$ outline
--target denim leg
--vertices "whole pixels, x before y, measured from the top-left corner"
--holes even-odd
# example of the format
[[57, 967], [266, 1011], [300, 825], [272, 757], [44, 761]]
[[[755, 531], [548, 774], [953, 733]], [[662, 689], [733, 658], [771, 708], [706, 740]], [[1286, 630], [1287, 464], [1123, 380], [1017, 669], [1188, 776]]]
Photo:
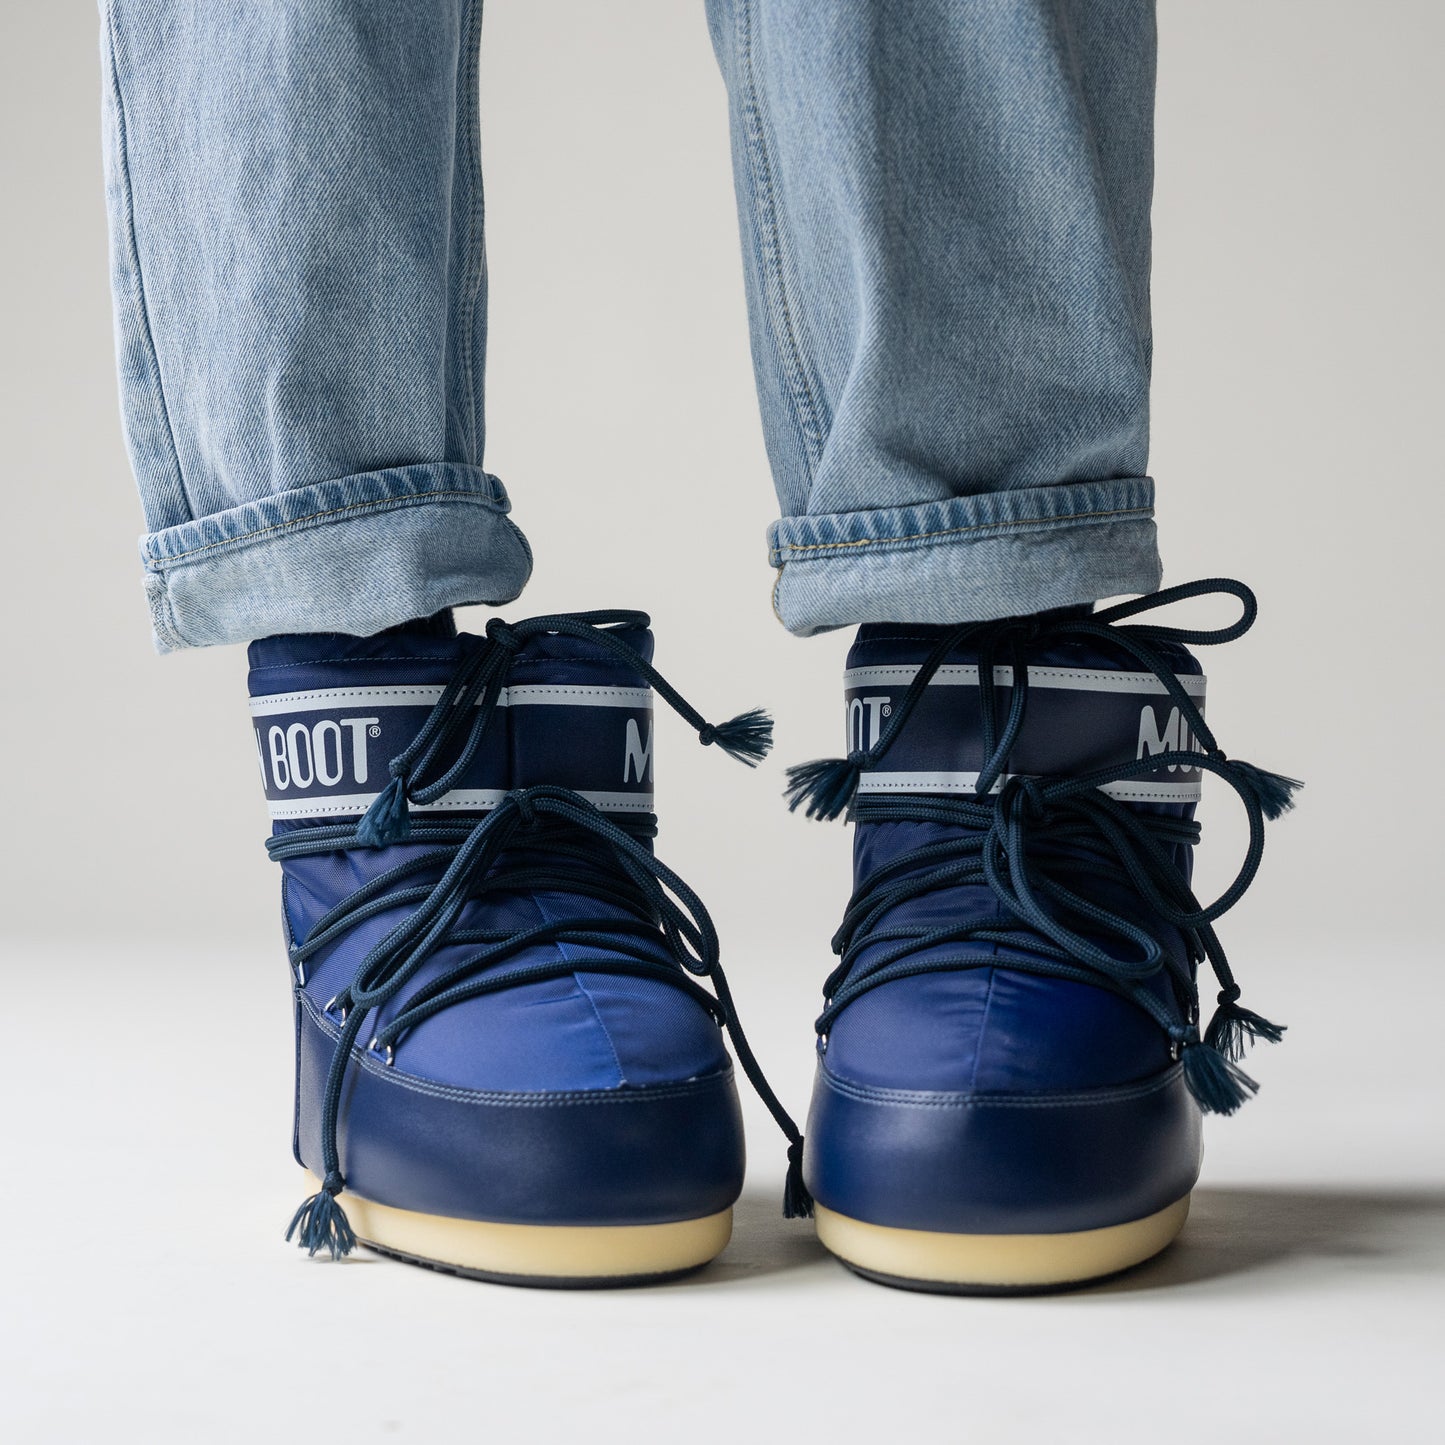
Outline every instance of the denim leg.
[[949, 623], [1008, 615], [1156, 588], [1160, 576], [1147, 465], [1150, 329], [1148, 292], [1155, 38], [1153, 0], [707, 0], [714, 44], [727, 82], [753, 349], [765, 436], [783, 515], [769, 533], [778, 616], [797, 634], [871, 621]]
[[299, 0], [285, 4], [220, 4], [191, 0], [101, 0], [104, 127], [116, 331], [124, 426], [149, 530], [140, 544], [155, 636], [161, 650], [320, 629], [364, 634], [456, 604], [513, 599], [530, 573], [530, 554], [500, 482], [482, 469], [485, 273], [477, 148], [476, 59], [481, 0]]

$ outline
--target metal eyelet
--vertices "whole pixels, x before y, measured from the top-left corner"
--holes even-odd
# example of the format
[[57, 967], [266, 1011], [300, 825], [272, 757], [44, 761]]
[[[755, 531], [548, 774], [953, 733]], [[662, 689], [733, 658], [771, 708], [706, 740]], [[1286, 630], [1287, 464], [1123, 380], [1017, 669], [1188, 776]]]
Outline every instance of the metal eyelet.
[[328, 1015], [338, 1011], [340, 1022], [345, 1023], [349, 1015], [350, 1007], [340, 1003], [340, 994], [329, 999], [323, 1007], [323, 1012]]

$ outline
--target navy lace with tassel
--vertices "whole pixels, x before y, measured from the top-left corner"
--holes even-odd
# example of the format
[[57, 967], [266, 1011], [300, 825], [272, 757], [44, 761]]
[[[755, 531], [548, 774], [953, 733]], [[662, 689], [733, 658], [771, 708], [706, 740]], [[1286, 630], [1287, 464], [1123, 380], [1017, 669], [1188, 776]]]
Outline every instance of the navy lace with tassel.
[[[268, 839], [267, 852], [277, 861], [334, 851], [409, 842], [416, 852], [330, 908], [290, 954], [297, 969], [355, 925], [385, 910], [409, 905], [413, 910], [365, 955], [350, 985], [325, 1005], [341, 1024], [322, 1102], [323, 1184], [297, 1210], [285, 1235], [310, 1253], [344, 1257], [357, 1243], [338, 1198], [346, 1188], [337, 1139], [344, 1079], [368, 1019], [406, 988], [443, 944], [477, 944], [477, 952], [410, 993], [400, 1011], [364, 1044], [391, 1065], [400, 1039], [424, 1019], [467, 998], [586, 970], [656, 979], [678, 988], [696, 1000], [725, 1030], [744, 1073], [789, 1143], [783, 1214], [790, 1218], [812, 1214], [812, 1203], [801, 1176], [803, 1137], [764, 1075], [742, 1028], [720, 958], [716, 929], [699, 896], [649, 849], [657, 824], [652, 814], [613, 820], [575, 791], [550, 785], [513, 790], [481, 821], [411, 821], [408, 803], [431, 803], [455, 786], [476, 753], [495, 712], [514, 656], [528, 639], [553, 633], [586, 640], [642, 676], [701, 739], [753, 767], [771, 748], [771, 719], [757, 708], [721, 724], [711, 725], [613, 629], [649, 626], [647, 614], [630, 611], [596, 611], [534, 618], [511, 625], [494, 618], [483, 637], [462, 639], [466, 654], [415, 738], [390, 764], [391, 781], [357, 824], [304, 827]], [[517, 930], [462, 929], [457, 920], [468, 902], [538, 889], [559, 890], [606, 902], [614, 911]], [[608, 955], [586, 960], [571, 956], [507, 967], [516, 954], [547, 944], [606, 949]], [[441, 867], [443, 876], [433, 885], [411, 881]]]
[[[1161, 644], [1214, 645], [1236, 640], [1254, 624], [1258, 607], [1251, 589], [1231, 579], [1208, 579], [1141, 597], [1092, 614], [1052, 614], [961, 626], [939, 636], [872, 748], [788, 769], [790, 806], [816, 818], [935, 823], [958, 830], [954, 837], [907, 851], [873, 872], [855, 892], [832, 944], [841, 961], [824, 984], [825, 1007], [815, 1026], [824, 1040], [833, 1021], [856, 997], [894, 978], [961, 967], [959, 961], [918, 957], [936, 945], [973, 940], [1022, 951], [989, 961], [1010, 968], [1111, 988], [1148, 1013], [1168, 1037], [1191, 1093], [1205, 1111], [1229, 1115], [1258, 1089], [1238, 1064], [1248, 1043], [1280, 1040], [1284, 1029], [1246, 1008], [1213, 925], [1247, 890], [1261, 863], [1265, 823], [1291, 808], [1299, 782], [1226, 757], [1160, 648]], [[1074, 776], [1002, 778], [1027, 714], [1029, 651], [1073, 639], [1085, 639], [1152, 673], [1169, 695], [1197, 748], [1174, 749]], [[977, 650], [983, 759], [973, 799], [857, 793], [861, 773], [881, 763], [944, 661], [961, 645]], [[1211, 905], [1199, 904], [1175, 850], [1199, 841], [1198, 823], [1169, 815], [1137, 812], [1107, 794], [1106, 786], [1180, 767], [1213, 773], [1235, 790], [1250, 826], [1245, 858], [1234, 880]], [[930, 928], [876, 927], [894, 907], [933, 890], [986, 885], [1005, 911], [1005, 920]], [[1154, 624], [1118, 625], [1155, 608], [1210, 594], [1230, 595], [1242, 603], [1240, 619], [1226, 628], [1199, 631]], [[1218, 1007], [1202, 1036], [1198, 1026], [1197, 966], [1207, 960], [1219, 983]], [[1100, 886], [1128, 890], [1138, 904], [1126, 915], [1097, 902]], [[1165, 971], [1185, 1021], [1145, 984]], [[1012, 667], [1009, 707], [1001, 720], [995, 666]]]

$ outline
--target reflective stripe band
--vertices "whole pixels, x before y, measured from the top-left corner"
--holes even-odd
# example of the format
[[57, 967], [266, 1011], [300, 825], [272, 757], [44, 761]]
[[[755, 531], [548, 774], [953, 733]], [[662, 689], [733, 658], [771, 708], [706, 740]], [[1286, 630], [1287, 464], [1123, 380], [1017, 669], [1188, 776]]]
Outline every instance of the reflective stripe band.
[[[1028, 672], [1029, 687], [1108, 693], [1168, 694], [1164, 684], [1151, 673], [1121, 672], [1111, 670], [1069, 669], [1029, 666]], [[920, 670], [915, 666], [870, 666], [848, 669], [844, 675], [845, 689], [867, 686], [908, 686]], [[979, 674], [977, 665], [947, 665], [939, 667], [929, 686], [978, 686]], [[1206, 680], [1202, 675], [1177, 674], [1177, 680], [1185, 693], [1193, 697], [1205, 696]], [[995, 684], [1012, 687], [1013, 667], [1000, 665], [993, 668]]]
[[[326, 689], [251, 697], [250, 710], [253, 716], [329, 710], [334, 708], [361, 709], [404, 706], [430, 708], [442, 697], [443, 687], [432, 685], [400, 685], [392, 687]], [[560, 705], [623, 708], [648, 708], [652, 701], [650, 688], [613, 688], [538, 684], [503, 688], [497, 706]]]
[[[857, 792], [874, 794], [889, 793], [927, 794], [938, 793], [976, 793], [979, 772], [955, 771], [911, 772], [901, 771], [865, 771], [860, 778]], [[1201, 783], [1197, 778], [1191, 781], [1159, 782], [1148, 780], [1123, 780], [1105, 785], [1099, 790], [1121, 801], [1152, 801], [1174, 803], [1198, 802], [1201, 796]], [[997, 794], [1005, 778], [1000, 778], [991, 791]]]
[[[503, 707], [489, 722], [446, 795], [429, 804], [410, 804], [416, 813], [484, 812], [495, 808], [508, 791], [545, 784], [570, 789], [608, 812], [635, 816], [652, 812], [652, 691], [645, 687], [537, 683], [509, 687], [499, 700]], [[415, 741], [445, 689], [438, 684], [381, 684], [368, 687], [319, 688], [252, 698], [251, 707], [258, 762], [272, 820], [335, 819], [363, 814], [389, 780], [391, 762]], [[444, 774], [466, 745], [458, 735], [444, 759], [430, 762], [417, 787]], [[469, 706], [448, 711], [463, 736], [483, 715]]]
[[[1029, 668], [1027, 714], [1004, 762], [1010, 774], [1043, 778], [1070, 777], [1164, 753], [1199, 750], [1189, 722], [1194, 711], [1204, 712], [1206, 681], [1202, 675], [1175, 674], [1190, 701], [1178, 700], [1153, 673], [1039, 666]], [[914, 701], [914, 708], [874, 769], [865, 772], [859, 787], [869, 793], [973, 795], [985, 756], [978, 665], [962, 663], [943, 667]], [[876, 748], [919, 669], [913, 665], [858, 667], [846, 672], [846, 750], [850, 753]], [[1177, 767], [1171, 772], [1161, 771], [1111, 783], [1103, 791], [1124, 802], [1190, 805], [1200, 800], [1200, 775], [1192, 769]], [[1000, 730], [1017, 695], [1012, 666], [996, 666], [992, 676], [1001, 690], [995, 726]]]
[[[269, 815], [272, 820], [292, 820], [302, 818], [352, 816], [363, 814], [379, 794], [374, 792], [268, 802]], [[482, 812], [495, 808], [507, 794], [501, 789], [461, 789], [452, 791], [429, 804], [410, 803], [409, 812], [415, 815], [455, 811]], [[603, 811], [646, 813], [653, 811], [653, 793], [629, 793], [581, 790], [579, 795]]]

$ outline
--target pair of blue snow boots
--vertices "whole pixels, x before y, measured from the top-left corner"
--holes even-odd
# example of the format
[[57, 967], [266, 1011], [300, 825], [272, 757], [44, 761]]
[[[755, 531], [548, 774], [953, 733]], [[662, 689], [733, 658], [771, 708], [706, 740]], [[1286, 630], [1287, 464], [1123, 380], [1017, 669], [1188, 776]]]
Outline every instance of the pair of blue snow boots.
[[[1255, 598], [1239, 583], [1210, 580], [1122, 604], [955, 627], [862, 627], [845, 673], [848, 755], [789, 770], [792, 806], [854, 823], [855, 890], [832, 944], [838, 963], [825, 983], [807, 1145], [749, 1049], [703, 901], [654, 854], [653, 703], [658, 696], [707, 744], [755, 765], [771, 746], [771, 720], [760, 710], [712, 725], [656, 671], [647, 615], [621, 611], [550, 615], [458, 635], [448, 614], [365, 638], [303, 634], [253, 643], [249, 691], [294, 984], [297, 1058], [293, 1152], [313, 1181], [288, 1233], [312, 1255], [344, 1256], [358, 1244], [418, 1264], [501, 1282], [569, 1287], [645, 1283], [697, 1269], [725, 1248], [744, 1175], [744, 1142], [733, 1058], [778, 1123], [789, 1155], [783, 1212], [814, 1218], [821, 1243], [857, 1273], [910, 1288], [971, 1293], [1055, 1289], [1110, 1275], [1157, 1254], [1182, 1227], [1199, 1166], [1201, 1112], [1231, 1113], [1256, 1087], [1238, 1065], [1245, 1044], [1281, 1030], [1243, 1006], [1213, 924], [1245, 892], [1259, 865], [1264, 821], [1287, 809], [1295, 783], [1225, 756], [1204, 720], [1204, 678], [1188, 647], [1235, 640], [1253, 623]], [[1190, 890], [1195, 805], [1205, 773], [1230, 786], [1249, 817], [1249, 852], [1230, 888], [1206, 906]], [[1133, 620], [1181, 598], [1223, 592], [1243, 605], [1233, 626], [1200, 632]], [[1207, 963], [1219, 987], [1211, 1019], [1200, 1018], [1198, 969]]]

